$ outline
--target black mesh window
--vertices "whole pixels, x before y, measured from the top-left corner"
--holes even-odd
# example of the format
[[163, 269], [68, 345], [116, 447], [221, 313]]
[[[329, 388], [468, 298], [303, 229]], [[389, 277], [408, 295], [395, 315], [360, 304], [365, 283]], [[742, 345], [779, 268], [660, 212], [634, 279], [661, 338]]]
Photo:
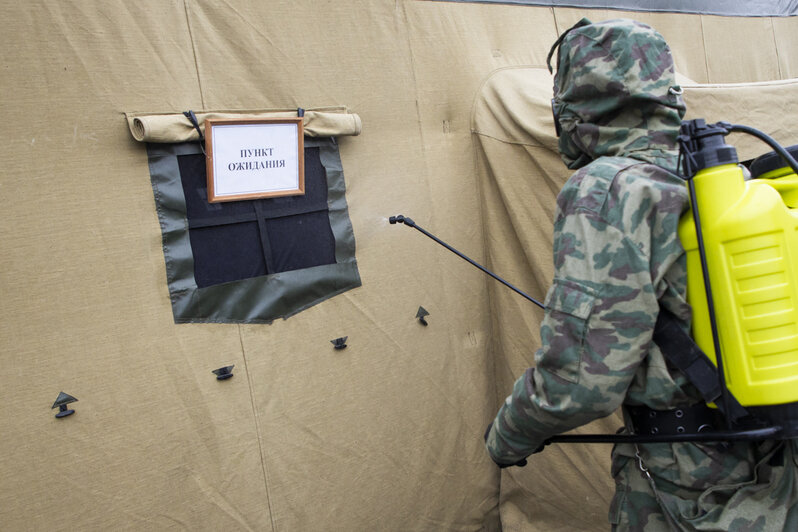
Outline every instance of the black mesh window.
[[209, 204], [207, 198], [205, 159], [198, 142], [152, 144], [147, 145], [151, 180], [161, 232], [170, 301], [176, 323], [270, 323], [277, 318], [286, 318], [348, 290], [361, 286], [355, 253], [356, 248], [353, 230], [349, 219], [344, 174], [337, 143], [334, 138], [305, 138], [305, 195]]
[[266, 275], [335, 263], [335, 241], [329, 220], [327, 198], [328, 185], [325, 170], [321, 163], [318, 147], [305, 148], [305, 195], [211, 204], [207, 202], [207, 192], [205, 158], [202, 154], [180, 155], [177, 159], [186, 205], [190, 243], [194, 261], [194, 278], [199, 288]]

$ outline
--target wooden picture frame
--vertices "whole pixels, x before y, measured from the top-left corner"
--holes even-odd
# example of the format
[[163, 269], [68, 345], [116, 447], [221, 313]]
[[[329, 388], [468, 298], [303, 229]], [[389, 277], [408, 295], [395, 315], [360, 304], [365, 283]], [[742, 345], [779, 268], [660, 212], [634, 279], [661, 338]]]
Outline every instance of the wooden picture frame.
[[205, 119], [205, 141], [208, 201], [212, 203], [304, 194], [304, 138], [302, 117], [282, 118], [230, 119]]

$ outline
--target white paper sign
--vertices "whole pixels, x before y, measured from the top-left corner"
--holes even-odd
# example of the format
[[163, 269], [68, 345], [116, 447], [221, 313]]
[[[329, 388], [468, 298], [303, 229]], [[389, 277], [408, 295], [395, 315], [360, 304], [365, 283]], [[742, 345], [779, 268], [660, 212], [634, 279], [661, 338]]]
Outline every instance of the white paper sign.
[[286, 119], [228, 120], [206, 120], [206, 147], [208, 170], [208, 198], [210, 202], [216, 202], [304, 194], [303, 135], [301, 118]]

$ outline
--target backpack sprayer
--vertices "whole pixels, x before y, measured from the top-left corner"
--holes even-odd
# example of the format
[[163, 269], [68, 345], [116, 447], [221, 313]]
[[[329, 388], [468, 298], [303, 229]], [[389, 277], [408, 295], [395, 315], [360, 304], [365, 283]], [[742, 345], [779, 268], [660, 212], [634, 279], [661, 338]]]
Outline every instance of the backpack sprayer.
[[[708, 125], [702, 120], [683, 122], [679, 139], [683, 173], [687, 178], [692, 209], [680, 219], [679, 236], [687, 254], [688, 301], [693, 308], [693, 339], [717, 367], [725, 412], [729, 411], [730, 402], [736, 399], [758, 423], [780, 427], [779, 437], [798, 437], [798, 272], [798, 185], [798, 165], [792, 155], [767, 135], [753, 128], [720, 122]], [[735, 148], [724, 143], [725, 134], [737, 131], [754, 135], [769, 144], [775, 151], [757, 158], [751, 166], [753, 180], [745, 181]], [[798, 154], [798, 145], [790, 150]]]
[[[786, 150], [769, 136], [753, 128], [721, 122], [708, 125], [701, 119], [682, 122], [679, 136], [681, 177], [687, 182], [692, 209], [681, 217], [678, 234], [686, 252], [688, 276], [688, 301], [693, 308], [693, 342], [685, 332], [691, 357], [662, 348], [663, 354], [689, 378], [710, 405], [719, 409], [726, 419], [726, 430], [676, 434], [570, 434], [554, 436], [545, 443], [636, 443], [738, 441], [798, 437], [798, 263], [798, 161], [798, 145]], [[776, 150], [756, 159], [751, 166], [753, 180], [746, 181], [734, 147], [725, 144], [724, 137], [731, 132], [744, 132], [760, 138]], [[416, 229], [544, 310], [543, 304], [417, 225], [410, 217], [399, 215], [388, 218], [391, 224], [400, 223]], [[654, 338], [672, 336], [678, 326], [661, 331], [659, 318]]]

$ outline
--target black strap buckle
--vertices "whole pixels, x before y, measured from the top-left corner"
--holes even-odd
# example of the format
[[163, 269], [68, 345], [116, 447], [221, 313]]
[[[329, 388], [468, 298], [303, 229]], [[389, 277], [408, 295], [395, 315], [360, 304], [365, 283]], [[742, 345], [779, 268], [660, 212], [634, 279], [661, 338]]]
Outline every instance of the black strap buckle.
[[632, 424], [633, 434], [644, 435], [661, 435], [692, 434], [713, 431], [722, 426], [722, 418], [718, 412], [710, 408], [705, 404], [701, 403], [695, 405], [667, 410], [655, 410], [645, 406], [624, 406]]

